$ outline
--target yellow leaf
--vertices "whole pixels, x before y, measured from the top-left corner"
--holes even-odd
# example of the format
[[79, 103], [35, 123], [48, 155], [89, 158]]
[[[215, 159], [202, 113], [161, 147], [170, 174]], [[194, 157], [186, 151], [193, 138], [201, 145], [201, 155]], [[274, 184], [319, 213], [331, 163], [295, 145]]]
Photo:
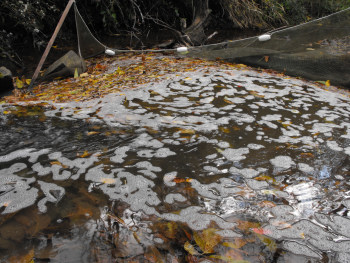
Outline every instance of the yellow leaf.
[[27, 85], [30, 85], [31, 81], [31, 79], [26, 79], [25, 81]]
[[75, 79], [79, 78], [79, 75], [78, 70], [79, 69], [75, 68], [74, 77]]
[[9, 111], [4, 111], [3, 113], [6, 115], [12, 113]]
[[107, 184], [115, 184], [116, 183], [116, 179], [112, 178], [101, 178], [101, 182]]
[[276, 182], [274, 178], [271, 177], [266, 175], [263, 175], [261, 176], [253, 178], [258, 181], [271, 181], [275, 183]]
[[192, 255], [200, 255], [200, 254], [194, 247], [194, 246], [187, 241], [186, 242], [184, 245], [184, 249], [189, 253]]
[[77, 155], [78, 157], [83, 158], [84, 158], [88, 157], [92, 154], [87, 151], [84, 151], [84, 153], [80, 155], [78, 153]]
[[327, 80], [325, 83], [326, 86], [329, 87], [331, 85], [330, 80]]
[[219, 127], [220, 130], [225, 133], [230, 133], [230, 129], [226, 127]]
[[124, 75], [125, 73], [125, 71], [121, 70], [119, 66], [118, 67], [116, 71], [119, 75]]
[[92, 135], [99, 134], [99, 132], [93, 131], [90, 132], [89, 131], [87, 135], [89, 136]]
[[247, 241], [241, 238], [237, 238], [234, 243], [230, 242], [223, 242], [222, 245], [228, 247], [232, 248], [239, 249], [248, 243], [247, 242]]
[[81, 74], [80, 75], [81, 78], [87, 77], [90, 75], [86, 72]]
[[194, 236], [194, 240], [195, 240], [197, 244], [205, 254], [212, 253], [214, 252], [214, 247], [220, 242], [221, 242], [222, 237], [216, 233], [218, 231], [217, 230], [213, 228], [208, 228], [210, 229], [206, 229], [201, 232], [195, 232], [193, 236]]
[[179, 129], [180, 133], [183, 134], [195, 134], [195, 131], [191, 129]]
[[16, 86], [18, 89], [22, 89], [24, 85], [24, 84], [17, 76], [16, 79]]

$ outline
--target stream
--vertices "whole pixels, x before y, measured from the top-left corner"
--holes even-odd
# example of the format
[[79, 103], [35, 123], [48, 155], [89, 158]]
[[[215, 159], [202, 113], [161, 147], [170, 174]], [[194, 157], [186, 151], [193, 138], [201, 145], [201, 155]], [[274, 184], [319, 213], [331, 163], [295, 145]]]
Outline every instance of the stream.
[[0, 104], [0, 262], [86, 262], [344, 262], [350, 262], [350, 116], [350, 96], [323, 89], [313, 83], [286, 76], [267, 73], [246, 68], [227, 70], [203, 67], [193, 72], [169, 75], [167, 79], [86, 102], [52, 103], [38, 103], [31, 106]]

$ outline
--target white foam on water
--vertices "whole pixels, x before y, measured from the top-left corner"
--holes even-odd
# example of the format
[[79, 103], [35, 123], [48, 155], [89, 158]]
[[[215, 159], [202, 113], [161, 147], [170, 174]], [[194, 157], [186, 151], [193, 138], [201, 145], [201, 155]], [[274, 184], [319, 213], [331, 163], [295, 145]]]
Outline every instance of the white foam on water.
[[175, 203], [175, 201], [181, 202], [185, 202], [187, 200], [183, 195], [179, 194], [170, 194], [166, 195], [164, 202], [165, 201], [167, 203], [171, 204]]
[[303, 163], [298, 163], [298, 169], [303, 172], [309, 174], [315, 173], [313, 172], [315, 171], [314, 168], [307, 164]]
[[15, 163], [8, 168], [0, 170], [0, 178], [1, 176], [0, 185], [0, 189], [5, 192], [0, 195], [0, 207], [5, 207], [2, 213], [3, 214], [13, 213], [22, 209], [30, 206], [34, 204], [38, 196], [38, 189], [31, 187], [31, 185], [37, 180], [33, 177], [27, 178], [23, 178], [14, 174], [27, 168], [27, 165], [23, 163]]
[[327, 145], [331, 150], [336, 151], [343, 151], [344, 149], [338, 145], [339, 144], [335, 141], [327, 141]]
[[236, 149], [228, 148], [224, 150], [220, 153], [228, 160], [234, 162], [240, 161], [246, 159], [246, 155], [249, 153], [249, 148], [240, 148]]
[[278, 156], [273, 159], [270, 159], [270, 163], [275, 167], [279, 169], [285, 170], [290, 169], [293, 165], [294, 167], [295, 163], [292, 159], [291, 157], [287, 156]]

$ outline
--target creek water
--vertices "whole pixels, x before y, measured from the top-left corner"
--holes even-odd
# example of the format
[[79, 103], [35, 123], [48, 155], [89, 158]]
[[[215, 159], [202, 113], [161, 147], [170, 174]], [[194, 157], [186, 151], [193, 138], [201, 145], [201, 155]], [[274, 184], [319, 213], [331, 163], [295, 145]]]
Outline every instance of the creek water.
[[350, 206], [350, 97], [322, 89], [312, 83], [284, 76], [273, 75], [245, 68], [228, 70], [204, 67], [194, 72], [170, 75], [166, 80], [90, 101], [55, 104], [48, 103], [29, 106], [1, 105], [0, 124], [0, 262], [30, 258], [37, 262], [350, 262], [350, 220], [348, 210]]

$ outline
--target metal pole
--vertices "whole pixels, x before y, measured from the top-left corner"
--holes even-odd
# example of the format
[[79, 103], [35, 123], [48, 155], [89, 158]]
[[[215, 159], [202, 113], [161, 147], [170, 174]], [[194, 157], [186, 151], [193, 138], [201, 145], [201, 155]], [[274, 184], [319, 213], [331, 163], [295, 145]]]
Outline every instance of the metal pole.
[[76, 0], [69, 0], [69, 1], [60, 19], [52, 36], [48, 44], [35, 71], [29, 86], [29, 89], [32, 89], [36, 80], [45, 61], [57, 36], [66, 17], [72, 5], [75, 1]]

